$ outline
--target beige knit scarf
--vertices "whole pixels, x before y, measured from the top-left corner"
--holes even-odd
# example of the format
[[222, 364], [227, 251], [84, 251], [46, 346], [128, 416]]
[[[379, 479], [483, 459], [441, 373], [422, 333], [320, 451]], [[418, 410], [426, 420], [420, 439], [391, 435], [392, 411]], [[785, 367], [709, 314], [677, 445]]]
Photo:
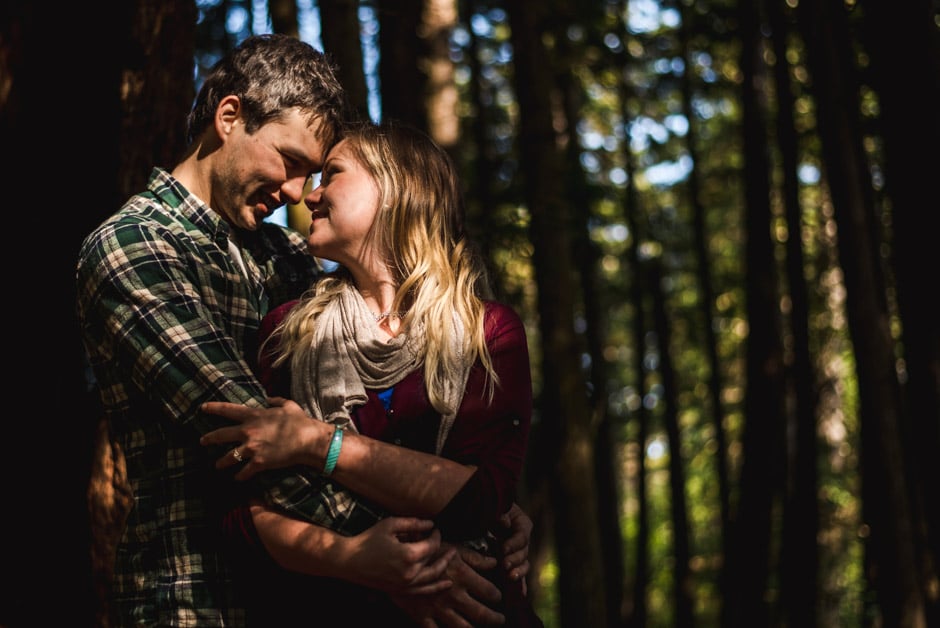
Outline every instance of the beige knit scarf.
[[[380, 337], [378, 327], [364, 300], [354, 286], [348, 285], [325, 308], [317, 318], [312, 344], [292, 369], [292, 396], [310, 415], [348, 430], [357, 431], [350, 415], [353, 408], [366, 403], [366, 388], [383, 390], [397, 384], [407, 375], [422, 366], [424, 360], [426, 336], [423, 323], [416, 317], [407, 330], [391, 339]], [[439, 455], [454, 421], [463, 396], [471, 365], [465, 359], [458, 359], [459, 366], [450, 373], [442, 396], [446, 404], [437, 436], [435, 453]], [[462, 358], [464, 330], [461, 320], [455, 311], [450, 341], [457, 350], [456, 355]]]

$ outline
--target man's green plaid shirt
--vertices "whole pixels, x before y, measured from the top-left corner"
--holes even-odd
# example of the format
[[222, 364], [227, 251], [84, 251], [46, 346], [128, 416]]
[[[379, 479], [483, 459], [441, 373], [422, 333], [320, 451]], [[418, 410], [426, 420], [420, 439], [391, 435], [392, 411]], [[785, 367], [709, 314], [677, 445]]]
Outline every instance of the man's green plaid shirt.
[[[259, 322], [269, 308], [301, 295], [321, 273], [303, 238], [294, 231], [266, 222], [258, 232], [234, 232], [225, 221], [163, 170], [155, 168], [145, 193], [135, 196], [85, 240], [80, 252], [77, 273], [78, 308], [83, 340], [113, 437], [122, 446], [135, 501], [118, 547], [111, 601], [118, 625], [187, 626], [236, 626], [244, 624], [244, 612], [233, 590], [230, 568], [221, 546], [219, 517], [244, 490], [263, 488], [269, 503], [279, 505], [295, 516], [351, 535], [376, 519], [366, 506], [348, 502], [348, 493], [337, 499], [332, 486], [312, 471], [293, 470], [261, 474], [257, 482], [245, 485], [214, 469], [214, 461], [224, 450], [200, 447], [199, 435], [228, 422], [199, 412], [202, 402], [213, 400], [264, 406], [265, 392], [252, 372]], [[230, 240], [237, 240], [246, 274], [229, 252]]]

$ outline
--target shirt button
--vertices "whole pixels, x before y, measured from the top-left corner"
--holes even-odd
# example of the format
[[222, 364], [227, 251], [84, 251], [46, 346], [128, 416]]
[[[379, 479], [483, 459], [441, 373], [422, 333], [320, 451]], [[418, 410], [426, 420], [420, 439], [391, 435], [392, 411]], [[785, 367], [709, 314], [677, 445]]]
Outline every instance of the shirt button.
[[395, 438], [393, 442], [397, 445], [401, 445], [401, 439], [399, 438]]
[[513, 419], [512, 423], [513, 423], [514, 426], [519, 426], [520, 422], [520, 420], [518, 419]]

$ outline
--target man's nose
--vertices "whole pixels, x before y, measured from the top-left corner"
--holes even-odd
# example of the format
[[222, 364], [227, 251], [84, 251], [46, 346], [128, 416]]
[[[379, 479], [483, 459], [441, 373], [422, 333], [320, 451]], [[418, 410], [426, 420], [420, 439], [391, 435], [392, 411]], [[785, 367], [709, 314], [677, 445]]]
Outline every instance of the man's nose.
[[287, 180], [281, 188], [282, 194], [290, 204], [298, 204], [304, 196], [304, 187], [309, 177], [294, 177]]

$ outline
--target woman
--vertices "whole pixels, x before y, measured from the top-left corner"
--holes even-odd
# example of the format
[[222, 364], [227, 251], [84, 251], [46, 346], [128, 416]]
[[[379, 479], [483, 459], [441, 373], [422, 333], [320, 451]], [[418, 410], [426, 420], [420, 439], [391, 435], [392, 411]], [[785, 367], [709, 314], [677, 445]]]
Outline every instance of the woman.
[[[351, 130], [327, 155], [319, 185], [304, 199], [312, 217], [308, 246], [312, 255], [339, 263], [339, 268], [319, 281], [304, 298], [271, 311], [262, 327], [261, 379], [272, 395], [294, 399], [310, 415], [335, 426], [326, 449], [321, 424], [308, 420], [292, 424], [292, 435], [255, 438], [235, 450], [235, 458], [247, 458], [251, 473], [285, 464], [308, 463], [313, 449], [327, 476], [342, 486], [344, 461], [358, 454], [343, 447], [344, 433], [355, 433], [429, 453], [425, 467], [416, 471], [413, 495], [408, 499], [387, 500], [381, 482], [337, 487], [337, 515], [346, 534], [359, 531], [342, 510], [345, 489], [369, 498], [380, 512], [434, 519], [446, 542], [466, 544], [498, 556], [501, 519], [512, 508], [524, 461], [532, 408], [531, 380], [524, 327], [518, 315], [507, 306], [485, 299], [485, 274], [464, 237], [459, 183], [450, 157], [423, 133], [395, 123], [364, 124]], [[507, 625], [541, 625], [524, 599], [524, 583], [498, 577]], [[267, 526], [291, 525], [285, 516], [255, 504], [253, 522], [262, 540]], [[271, 553], [286, 568], [304, 571], [304, 561]], [[227, 404], [208, 404], [206, 410], [235, 418]], [[442, 472], [437, 455], [459, 463]]]

